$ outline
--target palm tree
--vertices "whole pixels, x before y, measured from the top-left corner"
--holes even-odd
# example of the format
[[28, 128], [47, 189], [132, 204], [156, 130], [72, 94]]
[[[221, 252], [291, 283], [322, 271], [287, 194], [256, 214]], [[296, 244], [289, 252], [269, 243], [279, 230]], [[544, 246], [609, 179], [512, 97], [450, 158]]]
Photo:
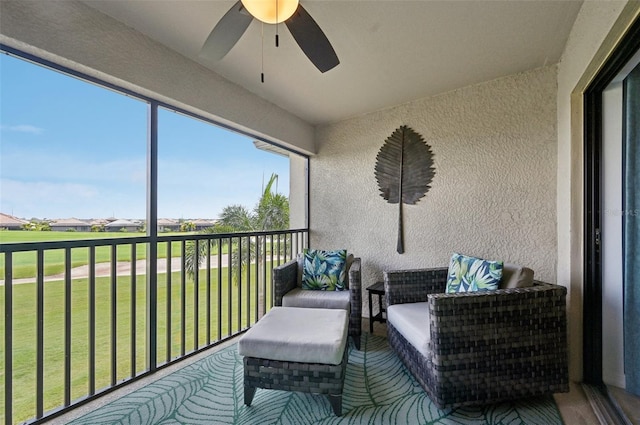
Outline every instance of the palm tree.
[[289, 220], [290, 214], [288, 198], [279, 193], [272, 191], [273, 184], [277, 182], [278, 178], [277, 174], [273, 174], [263, 192], [263, 194], [259, 202], [254, 211], [256, 219], [256, 229], [261, 231], [272, 230], [285, 230], [289, 228]]
[[[241, 205], [231, 205], [224, 207], [218, 221], [214, 226], [204, 230], [201, 232], [211, 234], [251, 232], [273, 230], [285, 230], [289, 228], [289, 201], [287, 197], [272, 190], [274, 183], [277, 184], [278, 175], [274, 173], [269, 180], [256, 207], [251, 211]], [[233, 269], [238, 271], [233, 277], [234, 282], [237, 283], [238, 276], [245, 271], [251, 262], [262, 260], [261, 256], [257, 255], [260, 247], [257, 238], [245, 237], [236, 238], [228, 249]], [[192, 242], [187, 244], [185, 254], [186, 269], [189, 276], [193, 277], [206, 255], [208, 243], [204, 240], [198, 243]], [[260, 273], [258, 277], [259, 301], [259, 317], [263, 313], [262, 308], [264, 296]], [[242, 253], [238, 248], [238, 242], [242, 244]], [[247, 246], [250, 251], [247, 255]]]
[[256, 219], [254, 215], [242, 205], [231, 205], [223, 208], [222, 212], [220, 215], [219, 220], [216, 224], [219, 228], [230, 229], [236, 232], [243, 232], [254, 231]]

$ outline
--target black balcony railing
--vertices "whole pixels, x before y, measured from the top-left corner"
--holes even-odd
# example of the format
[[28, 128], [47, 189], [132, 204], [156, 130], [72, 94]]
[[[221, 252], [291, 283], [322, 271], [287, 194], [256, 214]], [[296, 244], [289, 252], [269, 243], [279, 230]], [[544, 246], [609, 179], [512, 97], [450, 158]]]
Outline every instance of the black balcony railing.
[[[273, 305], [271, 271], [273, 267], [291, 259], [308, 245], [308, 229], [226, 234], [169, 235], [34, 243], [0, 244], [0, 266], [4, 265], [4, 278], [0, 304], [4, 318], [4, 341], [0, 358], [4, 393], [1, 400], [5, 423], [39, 422], [61, 413], [243, 332], [267, 312]], [[55, 261], [62, 263], [60, 272], [47, 271]], [[29, 267], [33, 271], [29, 277], [21, 277]]]

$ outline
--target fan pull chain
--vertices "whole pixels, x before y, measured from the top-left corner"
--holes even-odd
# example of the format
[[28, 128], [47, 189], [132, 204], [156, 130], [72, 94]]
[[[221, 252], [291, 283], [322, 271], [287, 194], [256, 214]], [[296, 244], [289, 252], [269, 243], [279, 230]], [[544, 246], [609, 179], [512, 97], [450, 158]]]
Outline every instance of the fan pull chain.
[[264, 23], [262, 23], [261, 28], [261, 82], [264, 83]]
[[278, 30], [279, 32], [278, 13], [278, 5], [279, 1], [278, 0], [274, 0], [276, 4], [275, 3], [276, 9], [276, 28], [275, 43], [276, 47], [279, 47], [279, 35]]

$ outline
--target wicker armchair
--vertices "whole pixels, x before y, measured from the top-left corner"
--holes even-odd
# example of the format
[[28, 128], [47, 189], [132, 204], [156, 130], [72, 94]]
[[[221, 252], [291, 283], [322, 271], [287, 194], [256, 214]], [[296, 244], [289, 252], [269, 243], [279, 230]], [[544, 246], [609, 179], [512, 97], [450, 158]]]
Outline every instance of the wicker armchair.
[[[361, 264], [361, 258], [355, 258], [347, 263], [348, 285], [349, 290], [348, 301], [350, 313], [349, 324], [349, 336], [351, 336], [357, 349], [360, 350], [360, 345], [362, 314]], [[274, 306], [282, 306], [284, 297], [293, 290], [300, 287], [301, 266], [297, 260], [292, 260], [273, 269], [274, 295]], [[330, 293], [319, 294], [326, 291], [309, 291], [315, 293], [320, 296], [325, 295], [329, 297], [335, 295]], [[325, 305], [318, 305], [317, 307], [323, 307]], [[309, 305], [315, 307], [315, 305]]]
[[569, 391], [566, 322], [566, 287], [536, 281], [529, 287], [480, 292], [449, 294], [445, 293], [448, 268], [418, 270], [388, 271], [384, 273], [387, 307], [397, 304], [425, 302], [430, 328], [427, 345], [428, 355], [411, 344], [391, 323], [387, 322], [389, 343], [435, 404], [441, 408], [491, 403], [513, 399]]

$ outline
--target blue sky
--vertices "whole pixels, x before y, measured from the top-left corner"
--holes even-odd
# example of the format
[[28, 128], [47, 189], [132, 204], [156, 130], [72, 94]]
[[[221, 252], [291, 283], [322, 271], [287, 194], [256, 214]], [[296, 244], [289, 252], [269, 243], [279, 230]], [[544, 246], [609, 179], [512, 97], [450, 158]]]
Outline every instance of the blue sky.
[[[112, 216], [120, 218], [144, 218], [146, 214], [146, 176], [147, 104], [143, 102], [4, 54], [0, 58], [0, 212], [26, 218], [104, 218]], [[253, 146], [252, 139], [162, 108], [159, 113], [159, 171], [158, 216], [170, 218], [216, 218], [224, 206], [238, 203], [252, 209], [260, 196], [263, 182], [273, 173], [279, 174], [278, 191], [288, 196], [289, 182], [289, 159], [259, 150]]]

